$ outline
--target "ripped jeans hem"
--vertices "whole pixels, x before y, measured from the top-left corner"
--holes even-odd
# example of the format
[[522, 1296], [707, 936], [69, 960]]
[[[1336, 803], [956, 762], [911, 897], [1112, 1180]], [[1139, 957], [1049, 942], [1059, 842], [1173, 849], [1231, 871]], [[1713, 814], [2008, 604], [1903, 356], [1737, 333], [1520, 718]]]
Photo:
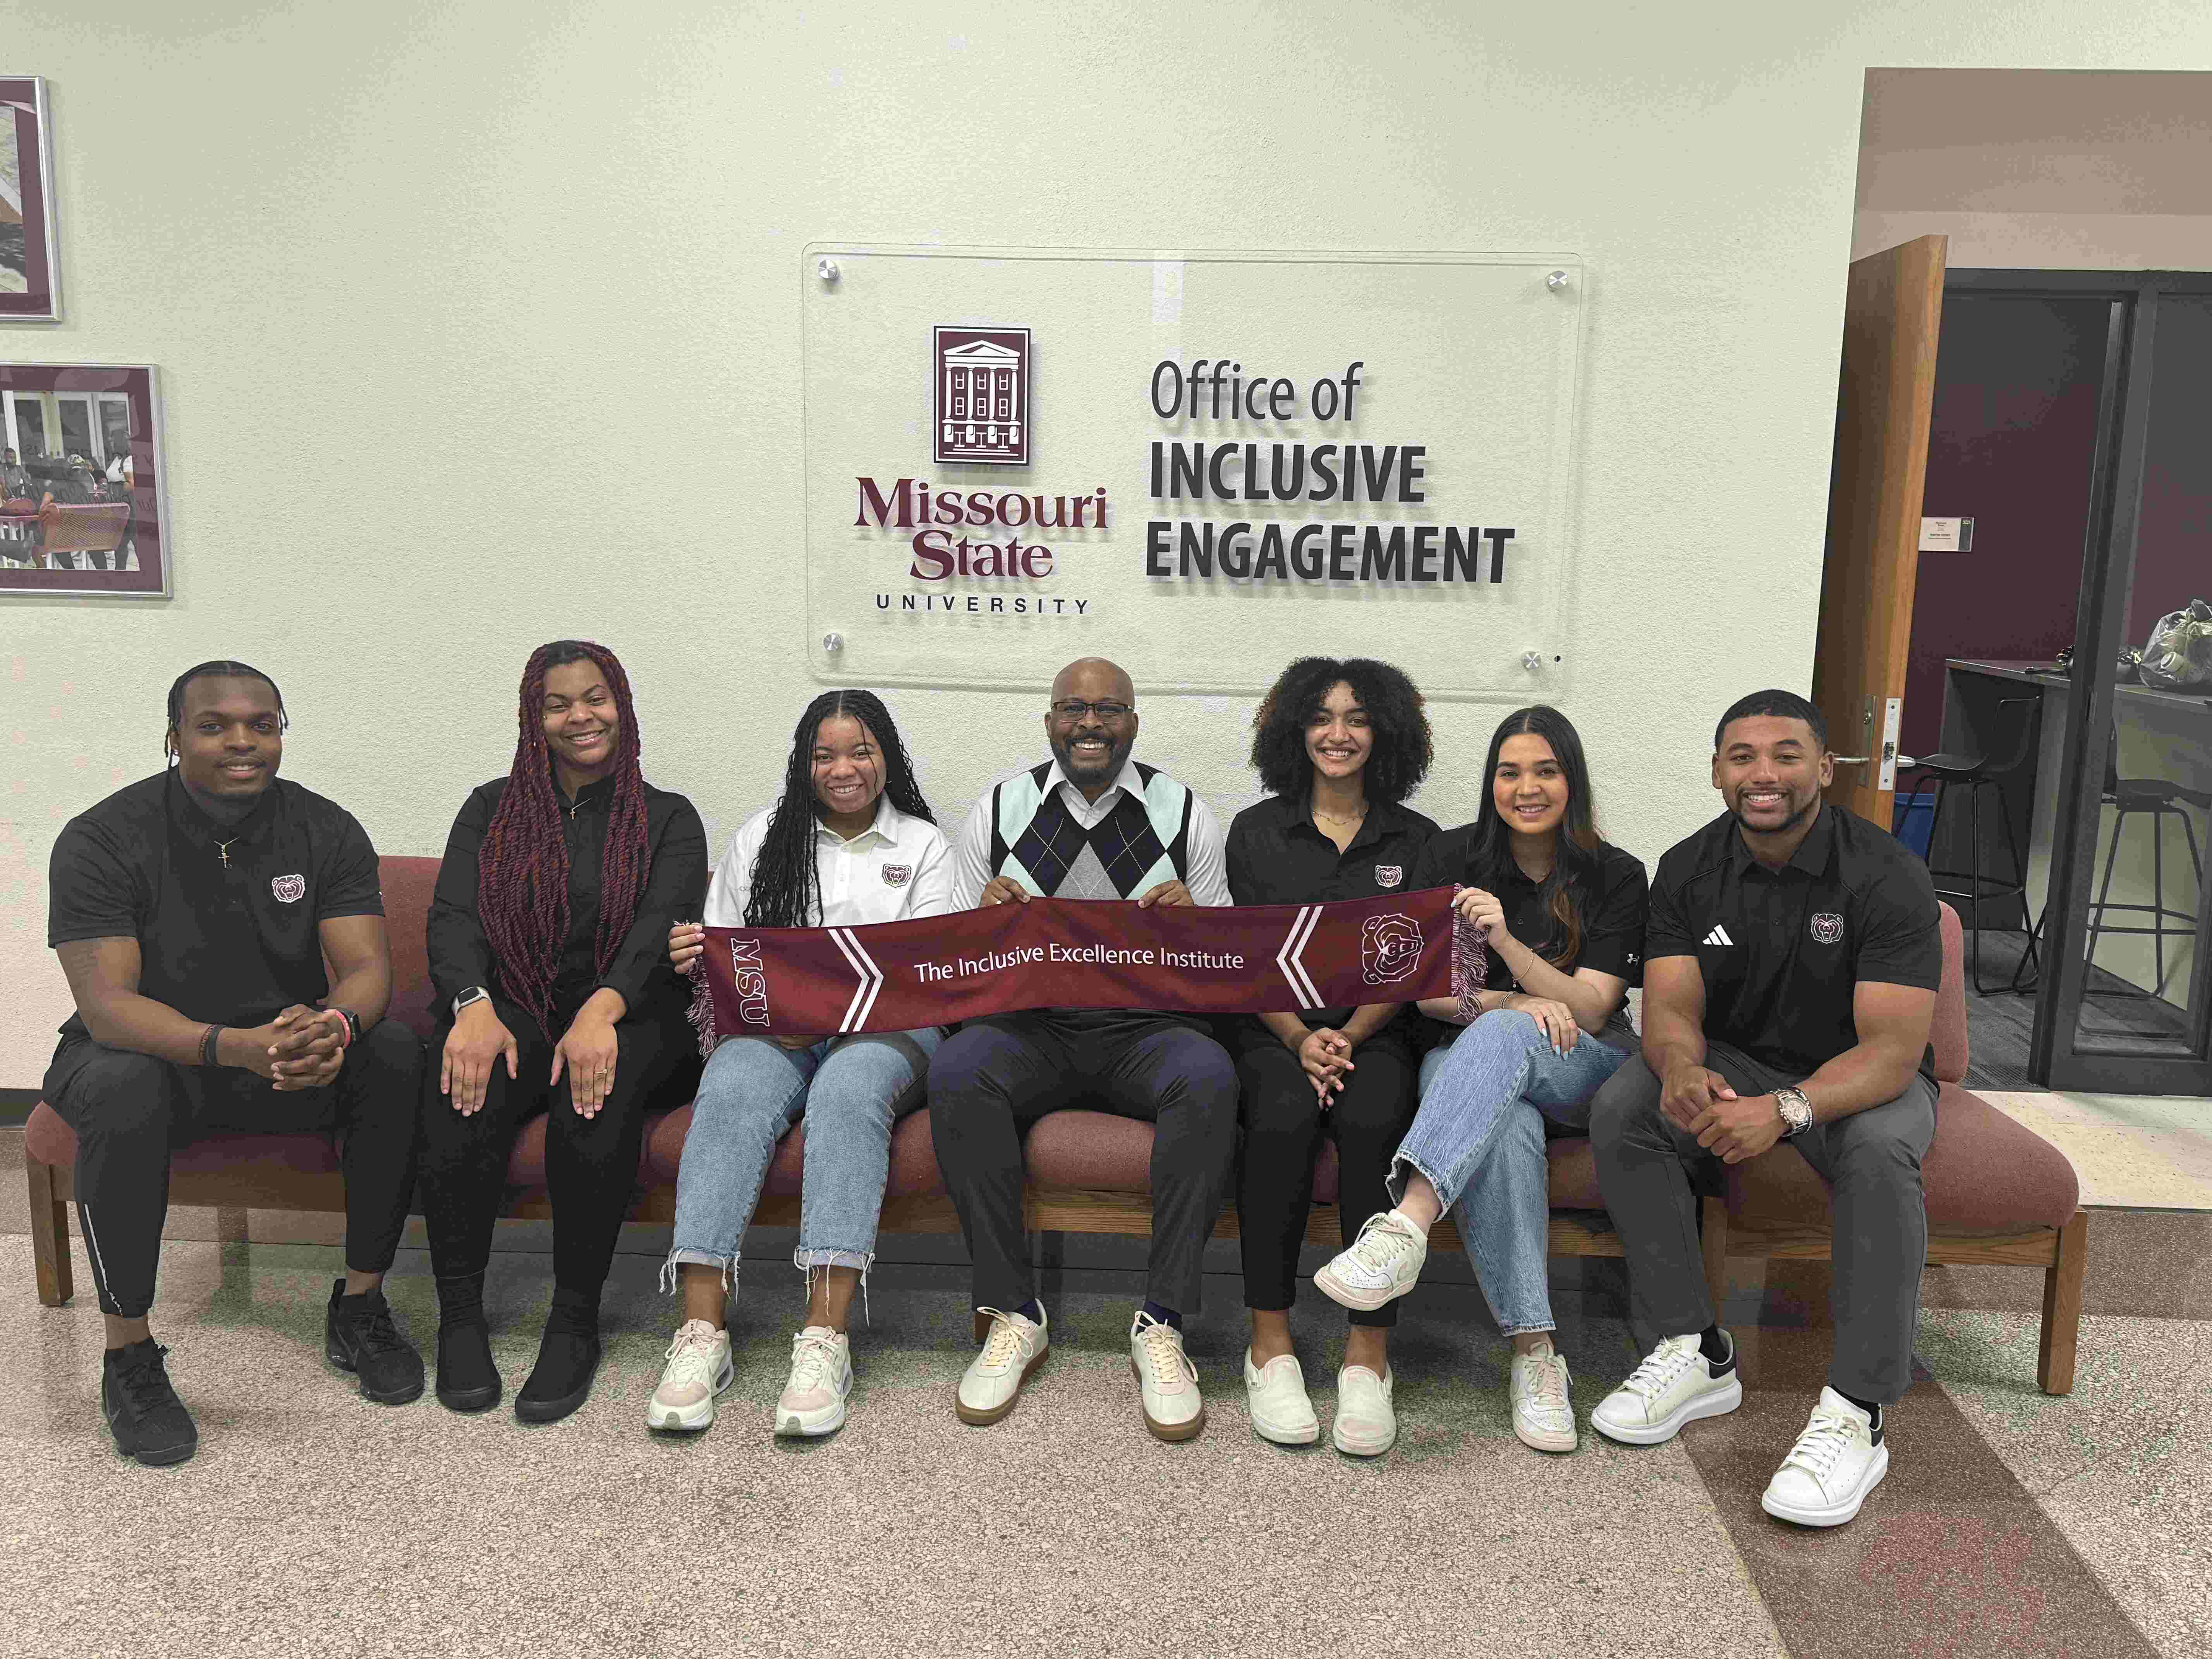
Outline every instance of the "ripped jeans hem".
[[852, 1268], [860, 1272], [865, 1280], [872, 1266], [876, 1252], [823, 1248], [802, 1248], [793, 1250], [793, 1265], [803, 1272], [835, 1267]]
[[1419, 1161], [1401, 1150], [1394, 1156], [1385, 1180], [1386, 1189], [1394, 1205], [1402, 1203], [1409, 1179], [1408, 1171], [1419, 1173], [1427, 1180], [1437, 1197], [1440, 1214], [1449, 1212], [1456, 1202], [1459, 1194], [1447, 1191], [1447, 1183]]
[[673, 1248], [665, 1261], [659, 1278], [659, 1290], [665, 1294], [675, 1294], [679, 1287], [678, 1265], [696, 1265], [720, 1269], [725, 1295], [734, 1294], [739, 1257], [734, 1253], [727, 1255], [683, 1248]]

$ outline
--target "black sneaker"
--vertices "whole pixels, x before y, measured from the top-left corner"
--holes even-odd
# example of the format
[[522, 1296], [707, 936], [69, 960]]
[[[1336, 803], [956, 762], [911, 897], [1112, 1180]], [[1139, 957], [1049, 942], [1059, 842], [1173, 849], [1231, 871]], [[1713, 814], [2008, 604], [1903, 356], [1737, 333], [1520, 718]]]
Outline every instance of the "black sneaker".
[[398, 1334], [380, 1286], [356, 1297], [343, 1296], [343, 1279], [335, 1281], [326, 1315], [326, 1356], [332, 1364], [358, 1376], [360, 1395], [374, 1402], [392, 1405], [408, 1403], [420, 1397], [424, 1389], [424, 1368], [419, 1353]]
[[520, 1421], [536, 1424], [551, 1423], [574, 1413], [587, 1399], [602, 1352], [597, 1328], [597, 1292], [586, 1301], [557, 1288], [535, 1364], [517, 1396], [514, 1413]]
[[121, 1452], [149, 1467], [173, 1464], [191, 1457], [198, 1444], [194, 1422], [169, 1382], [162, 1359], [167, 1350], [149, 1338], [104, 1353], [101, 1388], [102, 1413]]

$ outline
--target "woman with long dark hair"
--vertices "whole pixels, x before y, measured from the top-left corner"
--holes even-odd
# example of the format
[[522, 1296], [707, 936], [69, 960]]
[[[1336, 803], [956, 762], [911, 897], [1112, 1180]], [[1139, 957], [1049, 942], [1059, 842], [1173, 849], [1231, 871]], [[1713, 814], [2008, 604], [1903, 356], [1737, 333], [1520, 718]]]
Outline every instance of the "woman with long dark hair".
[[586, 1398], [599, 1358], [598, 1304], [637, 1176], [645, 1104], [654, 1096], [687, 1087], [699, 1068], [687, 984], [666, 963], [665, 938], [677, 919], [696, 910], [708, 876], [704, 830], [690, 801], [645, 782], [629, 683], [614, 653], [592, 642], [559, 640], [533, 652], [522, 676], [512, 770], [473, 791], [454, 822], [436, 884], [428, 938], [438, 1025], [426, 1090], [422, 1188], [441, 1309], [436, 1394], [456, 1412], [489, 1409], [501, 1394], [481, 1299], [494, 1225], [516, 1135], [532, 1116], [545, 1114], [546, 1178], [554, 1215], [554, 1297], [535, 1364], [515, 1401], [518, 1418], [547, 1423], [570, 1413]]
[[1484, 933], [1488, 969], [1480, 992], [1421, 1003], [1422, 1012], [1467, 1028], [1422, 1060], [1419, 1109], [1390, 1167], [1395, 1206], [1368, 1216], [1356, 1242], [1316, 1275], [1319, 1288], [1352, 1309], [1384, 1308], [1413, 1286], [1425, 1258], [1429, 1226], [1451, 1208], [1490, 1307], [1513, 1347], [1510, 1390], [1513, 1430], [1538, 1449], [1571, 1452], [1578, 1443], [1565, 1360], [1553, 1350], [1548, 1286], [1547, 1123], [1571, 1131], [1587, 1128], [1591, 1098], [1638, 1043], [1623, 1008], [1626, 990], [1639, 979], [1648, 878], [1640, 860], [1600, 839], [1582, 742], [1559, 711], [1540, 705], [1510, 714], [1494, 732], [1485, 763], [1490, 800], [1474, 821], [1431, 842], [1416, 874], [1417, 887], [1460, 884], [1459, 915]]
[[[779, 1140], [803, 1117], [806, 1125], [800, 1230], [793, 1262], [806, 1276], [807, 1308], [773, 1420], [777, 1435], [826, 1436], [842, 1425], [854, 1380], [847, 1329], [849, 1303], [872, 1266], [895, 1121], [922, 1102], [929, 1059], [943, 1034], [935, 1027], [896, 1033], [723, 1038], [707, 1063], [680, 1164], [674, 1235], [663, 1285], [681, 1293], [684, 1315], [646, 1414], [653, 1429], [703, 1430], [733, 1375], [726, 1320], [743, 1239]], [[666, 939], [671, 963], [690, 970], [704, 946], [702, 927], [853, 927], [940, 915], [952, 908], [952, 861], [888, 708], [866, 690], [836, 690], [816, 697], [799, 718], [780, 798], [741, 827], [715, 874], [702, 925], [678, 925]]]
[[[1368, 1213], [1387, 1206], [1389, 1163], [1416, 1106], [1410, 1015], [1397, 1002], [1259, 1015], [1233, 1026], [1243, 1122], [1237, 1194], [1251, 1339], [1244, 1369], [1254, 1431], [1277, 1443], [1310, 1443], [1320, 1431], [1287, 1326], [1311, 1200], [1314, 1160], [1325, 1134], [1336, 1140], [1346, 1243]], [[1226, 862], [1231, 894], [1237, 904], [1302, 904], [1358, 898], [1401, 888], [1438, 826], [1401, 803], [1418, 787], [1431, 761], [1431, 737], [1419, 692], [1401, 670], [1375, 660], [1303, 658], [1286, 667], [1256, 712], [1251, 759], [1271, 797], [1238, 814], [1227, 834]], [[1331, 1437], [1340, 1450], [1364, 1456], [1384, 1452], [1395, 1438], [1387, 1340], [1397, 1309], [1389, 1304], [1351, 1314]]]

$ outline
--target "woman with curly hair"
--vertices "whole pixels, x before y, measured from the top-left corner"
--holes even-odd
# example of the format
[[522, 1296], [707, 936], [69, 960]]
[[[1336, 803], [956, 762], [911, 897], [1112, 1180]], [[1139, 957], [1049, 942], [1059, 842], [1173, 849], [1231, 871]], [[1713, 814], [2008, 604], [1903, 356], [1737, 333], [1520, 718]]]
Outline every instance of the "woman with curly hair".
[[1492, 1312], [1512, 1345], [1509, 1401], [1515, 1434], [1533, 1449], [1565, 1453], [1578, 1444], [1566, 1361], [1554, 1351], [1548, 1285], [1547, 1122], [1571, 1133], [1587, 1129], [1592, 1097], [1638, 1045], [1623, 1006], [1627, 988], [1640, 979], [1648, 878], [1639, 859], [1599, 839], [1584, 750], [1574, 727], [1559, 710], [1540, 705], [1510, 714], [1493, 734], [1486, 763], [1491, 800], [1477, 819], [1430, 842], [1414, 878], [1419, 887], [1460, 884], [1459, 915], [1486, 934], [1486, 983], [1464, 1004], [1447, 997], [1421, 1003], [1422, 1012], [1467, 1028], [1422, 1060], [1419, 1111], [1391, 1164], [1388, 1185], [1397, 1203], [1376, 1205], [1353, 1244], [1316, 1273], [1316, 1286], [1354, 1310], [1389, 1308], [1418, 1280], [1435, 1218], [1451, 1208]]
[[[1320, 1430], [1290, 1338], [1288, 1318], [1311, 1199], [1313, 1163], [1324, 1133], [1337, 1142], [1345, 1243], [1353, 1243], [1352, 1221], [1387, 1205], [1386, 1173], [1415, 1106], [1415, 1066], [1407, 1011], [1396, 1002], [1261, 1015], [1237, 1023], [1232, 1046], [1243, 1087], [1243, 1139], [1236, 1192], [1252, 1336], [1244, 1366], [1253, 1428], [1277, 1443], [1310, 1443]], [[1285, 668], [1255, 715], [1251, 760], [1271, 798], [1237, 815], [1226, 836], [1228, 884], [1237, 904], [1301, 904], [1359, 898], [1414, 886], [1409, 877], [1438, 826], [1401, 803], [1418, 788], [1431, 762], [1431, 737], [1419, 694], [1403, 672], [1376, 660], [1303, 658]], [[1386, 1451], [1395, 1437], [1387, 1341], [1397, 1310], [1388, 1304], [1352, 1314], [1331, 1437], [1340, 1451], [1370, 1456]]]
[[438, 1023], [426, 1090], [422, 1190], [441, 1307], [436, 1394], [453, 1411], [489, 1409], [501, 1395], [481, 1298], [495, 1222], [516, 1135], [532, 1116], [545, 1114], [546, 1182], [554, 1213], [555, 1290], [535, 1364], [515, 1400], [521, 1420], [548, 1423], [571, 1413], [587, 1396], [599, 1358], [598, 1304], [637, 1175], [645, 1104], [656, 1095], [689, 1088], [699, 1068], [687, 984], [666, 963], [665, 938], [678, 917], [696, 911], [707, 881], [705, 831], [690, 802], [645, 782], [629, 684], [615, 654], [595, 643], [562, 640], [538, 648], [526, 665], [519, 702], [520, 733], [511, 773], [477, 787], [456, 817], [436, 884], [428, 939]]
[[[847, 1329], [849, 1304], [872, 1265], [895, 1121], [922, 1103], [929, 1059], [943, 1034], [935, 1027], [903, 1032], [723, 1038], [708, 1061], [680, 1165], [674, 1237], [663, 1285], [681, 1292], [684, 1315], [646, 1414], [651, 1429], [704, 1430], [733, 1374], [726, 1317], [743, 1239], [779, 1140], [803, 1117], [806, 1125], [800, 1231], [793, 1263], [806, 1275], [807, 1308], [773, 1421], [777, 1435], [826, 1436], [843, 1425], [853, 1375]], [[741, 827], [715, 874], [702, 925], [731, 927], [853, 927], [940, 915], [951, 908], [953, 868], [948, 845], [916, 783], [908, 754], [887, 708], [871, 692], [838, 690], [814, 698], [798, 721], [780, 799]], [[702, 926], [684, 924], [668, 933], [669, 961], [688, 971], [704, 949]]]

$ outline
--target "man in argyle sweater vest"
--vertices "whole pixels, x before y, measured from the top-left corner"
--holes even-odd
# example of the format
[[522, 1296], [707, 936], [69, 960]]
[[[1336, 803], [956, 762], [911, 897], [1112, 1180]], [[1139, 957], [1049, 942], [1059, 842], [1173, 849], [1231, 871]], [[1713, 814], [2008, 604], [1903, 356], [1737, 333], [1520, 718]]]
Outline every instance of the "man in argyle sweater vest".
[[[1150, 1012], [1045, 1009], [972, 1020], [935, 1052], [928, 1088], [935, 1150], [971, 1254], [981, 1353], [962, 1377], [955, 1405], [962, 1421], [986, 1425], [1006, 1416], [1047, 1346], [1047, 1316], [1036, 1296], [1024, 1218], [1024, 1134], [1047, 1113], [1074, 1104], [1154, 1124], [1151, 1170], [1153, 1223], [1146, 1304], [1133, 1319], [1130, 1345], [1146, 1425], [1161, 1439], [1188, 1440], [1204, 1426], [1195, 1370], [1183, 1352], [1181, 1319], [1199, 1309], [1203, 1249], [1220, 1211], [1236, 1146], [1237, 1084], [1232, 1061], [1198, 1023], [1182, 1016]], [[1223, 834], [1210, 809], [1182, 784], [1129, 758], [1139, 726], [1130, 678], [1111, 662], [1087, 658], [1066, 667], [1054, 682], [1044, 723], [1054, 760], [1005, 779], [975, 805], [956, 841], [956, 900], [970, 907], [1028, 901], [1033, 895], [1158, 904], [1229, 904]]]

